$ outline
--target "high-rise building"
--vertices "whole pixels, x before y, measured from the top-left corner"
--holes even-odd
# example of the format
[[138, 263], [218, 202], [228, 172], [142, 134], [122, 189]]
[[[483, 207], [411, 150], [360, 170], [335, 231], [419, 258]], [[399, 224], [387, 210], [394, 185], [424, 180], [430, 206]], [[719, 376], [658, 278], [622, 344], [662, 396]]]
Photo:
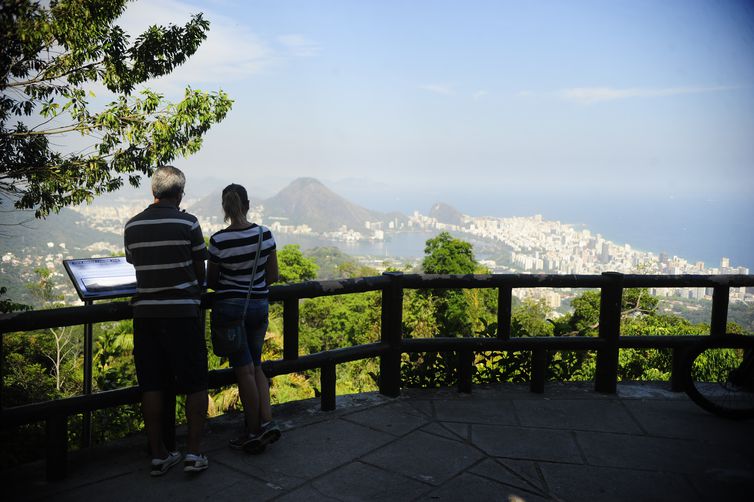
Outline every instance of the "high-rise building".
[[729, 258], [725, 257], [722, 257], [721, 262], [721, 268], [724, 269], [730, 267], [730, 262]]

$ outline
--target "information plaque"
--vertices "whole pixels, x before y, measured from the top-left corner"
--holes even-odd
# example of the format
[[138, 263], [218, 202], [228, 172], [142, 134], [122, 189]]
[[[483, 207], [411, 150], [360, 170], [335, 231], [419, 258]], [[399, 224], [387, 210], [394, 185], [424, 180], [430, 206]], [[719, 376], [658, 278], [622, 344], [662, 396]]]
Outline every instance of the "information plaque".
[[136, 278], [134, 266], [127, 262], [125, 257], [107, 257], [103, 258], [73, 259], [63, 261], [64, 266], [72, 281], [80, 299], [85, 301], [90, 300], [114, 298], [132, 296], [136, 293]]

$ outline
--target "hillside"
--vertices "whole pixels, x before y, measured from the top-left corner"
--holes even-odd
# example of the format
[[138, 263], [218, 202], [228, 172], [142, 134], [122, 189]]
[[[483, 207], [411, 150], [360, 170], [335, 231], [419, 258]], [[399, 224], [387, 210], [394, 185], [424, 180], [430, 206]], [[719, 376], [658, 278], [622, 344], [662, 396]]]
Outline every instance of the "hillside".
[[438, 202], [432, 206], [429, 216], [437, 219], [439, 222], [456, 225], [463, 225], [463, 214], [453, 207], [442, 202]]
[[365, 221], [385, 221], [386, 215], [359, 206], [338, 195], [314, 178], [298, 178], [276, 195], [264, 201], [264, 210], [265, 220], [269, 221], [274, 218], [287, 218], [289, 224], [308, 224], [315, 232], [335, 231], [343, 225], [356, 230], [363, 230]]

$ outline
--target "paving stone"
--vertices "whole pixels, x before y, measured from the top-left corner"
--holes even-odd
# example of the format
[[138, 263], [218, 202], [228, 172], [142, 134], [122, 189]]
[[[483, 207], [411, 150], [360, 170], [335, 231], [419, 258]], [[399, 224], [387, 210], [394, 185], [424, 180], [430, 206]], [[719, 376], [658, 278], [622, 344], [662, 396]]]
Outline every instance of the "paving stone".
[[472, 425], [472, 443], [492, 456], [517, 459], [540, 460], [559, 462], [582, 463], [582, 458], [570, 431], [503, 426]]
[[[595, 394], [592, 381], [580, 384], [547, 384], [545, 395], [529, 393], [527, 385], [475, 386], [472, 395], [459, 395], [456, 389], [419, 389], [392, 400], [374, 393], [338, 397], [338, 410], [322, 413], [318, 400], [299, 401], [274, 408], [274, 414], [285, 430], [282, 439], [257, 457], [228, 449], [227, 442], [242, 422], [239, 414], [209, 419], [203, 446], [211, 458], [209, 471], [188, 480], [179, 466], [163, 477], [154, 479], [148, 476], [144, 434], [69, 454], [69, 478], [55, 483], [44, 483], [44, 464], [40, 462], [1, 470], [2, 502], [11, 501], [226, 500], [314, 500], [353, 495], [355, 500], [380, 498], [381, 491], [399, 487], [384, 498], [458, 499], [470, 495], [475, 499], [508, 500], [508, 495], [530, 502], [549, 495], [560, 500], [693, 500], [749, 501], [754, 490], [754, 421], [725, 421], [696, 408], [685, 396], [667, 392], [667, 384], [618, 384], [618, 395]], [[389, 430], [404, 428], [410, 432], [400, 437], [379, 430], [379, 415], [388, 412], [384, 419], [392, 424]], [[626, 423], [612, 406], [619, 400], [640, 430]], [[627, 426], [620, 433], [592, 430], [609, 421]], [[185, 443], [185, 426], [176, 429], [179, 446]], [[529, 423], [520, 425], [512, 402]], [[412, 420], [422, 425], [410, 429]], [[581, 429], [558, 430], [552, 426]]]
[[588, 466], [542, 463], [540, 467], [551, 493], [562, 500], [579, 500], [615, 502], [655, 501], [660, 502], [692, 502], [700, 500], [696, 493], [684, 477], [679, 474]]
[[463, 502], [464, 501], [475, 502], [488, 500], [536, 502], [550, 500], [519, 488], [501, 484], [483, 477], [468, 473], [463, 473], [442, 486], [432, 491], [419, 500]]
[[754, 471], [743, 466], [742, 467], [724, 468], [711, 468], [707, 469], [700, 475], [690, 476], [691, 481], [704, 500], [716, 500], [730, 502], [750, 502], [754, 494]]
[[543, 394], [530, 393], [531, 396], [539, 396], [539, 399], [554, 400], [562, 400], [583, 399], [593, 401], [613, 400], [618, 399], [616, 394], [599, 393], [595, 391], [594, 382], [588, 381], [586, 382], [546, 382]]
[[425, 415], [417, 411], [413, 408], [401, 402], [395, 402], [347, 415], [346, 420], [355, 422], [368, 427], [399, 436], [403, 435], [426, 424], [429, 420]]
[[542, 482], [537, 474], [535, 464], [527, 461], [508, 461], [494, 460], [488, 458], [468, 470], [468, 472], [484, 477], [489, 478], [506, 485], [545, 496], [546, 491]]
[[364, 454], [395, 439], [394, 436], [338, 419], [328, 422], [316, 424], [286, 432], [278, 442], [269, 446], [263, 454], [251, 455], [228, 449], [215, 454], [217, 459], [240, 470], [272, 484], [288, 489], [297, 486], [338, 466], [347, 464]]
[[[421, 431], [455, 441], [466, 441], [468, 437], [468, 425], [455, 423], [443, 424], [437, 422], [433, 422], [426, 425], [420, 429]], [[463, 432], [460, 434], [453, 432], [455, 427], [462, 428]]]
[[447, 422], [458, 422], [503, 425], [518, 425], [512, 401], [508, 400], [480, 400], [463, 401], [457, 400], [435, 400], [434, 404], [436, 420]]
[[641, 430], [619, 400], [607, 400], [585, 401], [580, 399], [568, 400], [530, 400], [514, 401], [516, 412], [522, 425], [534, 427], [612, 432], [641, 433]]
[[544, 491], [546, 491], [546, 485], [545, 485], [539, 470], [539, 463], [531, 461], [500, 458], [496, 458], [496, 462], [515, 472], [515, 473], [524, 478], [531, 484], [539, 488]]
[[363, 457], [363, 461], [396, 473], [401, 473], [421, 481], [436, 485], [441, 484], [470, 466], [482, 458], [482, 454], [474, 448], [468, 445], [429, 434], [420, 431], [416, 431], [382, 448]]
[[644, 399], [679, 401], [688, 400], [684, 392], [672, 392], [669, 382], [620, 382], [617, 386], [617, 396], [623, 400]]
[[481, 384], [472, 386], [472, 396], [476, 399], [480, 399], [484, 400], [491, 399], [541, 399], [542, 394], [532, 393], [529, 389], [529, 385], [513, 384], [504, 383], [502, 384]]
[[434, 414], [433, 406], [431, 400], [413, 399], [406, 399], [401, 401], [402, 402], [412, 407], [430, 419], [432, 419]]
[[377, 501], [381, 500], [398, 502], [412, 500], [431, 489], [429, 485], [358, 462], [355, 462], [322, 477], [278, 499], [283, 502], [322, 500], [330, 499], [340, 501], [356, 501], [360, 500]]
[[401, 397], [412, 400], [457, 399], [468, 399], [471, 397], [467, 394], [461, 393], [458, 392], [457, 387], [442, 387], [438, 388], [429, 388], [425, 389], [417, 388], [401, 388]]
[[451, 422], [438, 422], [443, 429], [449, 431], [455, 435], [455, 439], [459, 439], [463, 441], [468, 441], [470, 438], [470, 427], [467, 423]]
[[746, 468], [754, 470], [754, 463], [736, 452], [726, 447], [712, 444], [706, 444], [690, 440], [594, 432], [593, 432], [577, 432], [576, 437], [590, 465], [657, 470], [671, 472], [698, 474], [710, 468]]
[[754, 451], [754, 421], [733, 421], [720, 418], [703, 410], [689, 400], [674, 401], [638, 399], [636, 400], [625, 400], [624, 404], [636, 420], [649, 435], [700, 440], [714, 443], [725, 444], [742, 452]]
[[197, 475], [188, 475], [182, 471], [182, 463], [175, 466], [166, 474], [160, 477], [151, 477], [146, 469], [134, 472], [128, 475], [106, 480], [57, 495], [54, 499], [57, 502], [74, 502], [100, 500], [111, 502], [131, 502], [135, 500], [171, 500], [192, 501], [207, 500], [210, 493], [212, 501], [235, 501], [251, 497], [255, 500], [266, 500], [281, 494], [281, 490], [276, 490], [263, 482], [231, 469], [210, 460], [210, 466], [208, 470]]

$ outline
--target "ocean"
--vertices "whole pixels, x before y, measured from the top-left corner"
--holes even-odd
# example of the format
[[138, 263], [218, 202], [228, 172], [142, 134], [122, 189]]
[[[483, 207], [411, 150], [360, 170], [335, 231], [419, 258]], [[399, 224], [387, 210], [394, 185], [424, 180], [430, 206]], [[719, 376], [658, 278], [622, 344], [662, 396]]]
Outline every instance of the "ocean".
[[[619, 244], [628, 244], [637, 249], [681, 257], [692, 262], [703, 261], [707, 267], [719, 267], [722, 257], [728, 257], [732, 266], [745, 266], [754, 273], [754, 199], [744, 194], [733, 195], [728, 197], [699, 195], [603, 195], [592, 193], [561, 192], [540, 194], [529, 192], [493, 193], [485, 190], [468, 193], [460, 191], [443, 193], [422, 191], [399, 193], [364, 192], [352, 195], [352, 200], [368, 208], [382, 211], [397, 210], [409, 214], [415, 210], [427, 215], [433, 203], [442, 201], [451, 205], [462, 213], [477, 216], [493, 216], [500, 217], [541, 215], [547, 220], [556, 220], [585, 228]], [[408, 239], [395, 244], [423, 255], [423, 241], [420, 247]]]

